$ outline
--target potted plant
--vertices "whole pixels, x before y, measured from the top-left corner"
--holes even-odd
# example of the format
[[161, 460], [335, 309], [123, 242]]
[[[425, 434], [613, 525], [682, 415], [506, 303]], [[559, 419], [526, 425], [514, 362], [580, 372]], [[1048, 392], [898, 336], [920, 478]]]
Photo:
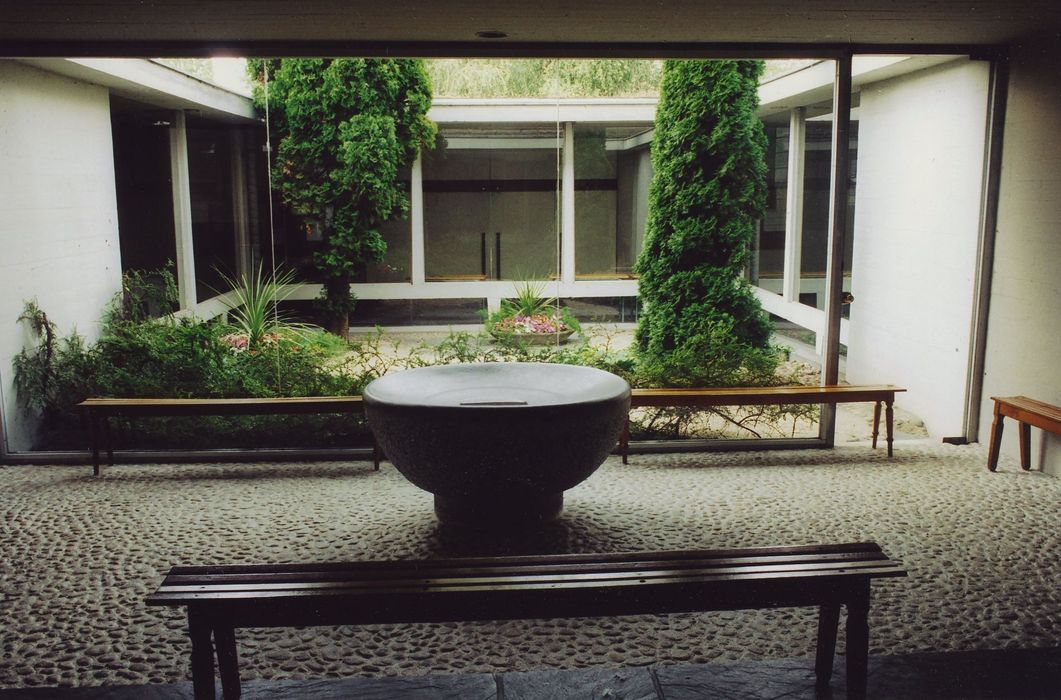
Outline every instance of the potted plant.
[[567, 308], [558, 306], [556, 299], [543, 296], [545, 282], [530, 280], [515, 285], [516, 298], [502, 300], [500, 309], [487, 317], [486, 324], [487, 331], [498, 341], [535, 345], [559, 344], [566, 342], [573, 333], [580, 330], [578, 322]]

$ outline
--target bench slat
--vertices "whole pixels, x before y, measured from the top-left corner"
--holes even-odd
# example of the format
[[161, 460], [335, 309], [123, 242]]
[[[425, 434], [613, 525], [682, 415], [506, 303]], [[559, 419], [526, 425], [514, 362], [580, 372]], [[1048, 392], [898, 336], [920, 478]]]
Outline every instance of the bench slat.
[[711, 585], [729, 582], [733, 583], [775, 579], [796, 580], [902, 577], [906, 575], [895, 562], [879, 562], [874, 566], [842, 570], [829, 569], [796, 571], [772, 570], [757, 572], [734, 572], [708, 576], [687, 574], [664, 577], [629, 577], [604, 580], [545, 581], [498, 581], [487, 586], [458, 581], [447, 585], [412, 582], [407, 586], [360, 588], [345, 583], [321, 584], [304, 587], [296, 586], [274, 589], [264, 585], [250, 589], [225, 590], [223, 586], [196, 591], [183, 589], [176, 592], [160, 590], [147, 598], [148, 604], [176, 606], [198, 601], [217, 600], [256, 600], [263, 597], [314, 597], [319, 595], [384, 598], [410, 596], [429, 598], [458, 593], [486, 594], [510, 591], [536, 591], [561, 593], [568, 590], [591, 589], [602, 591], [617, 587], [683, 584], [698, 584]]
[[263, 398], [197, 399], [134, 399], [90, 398], [79, 403], [78, 407], [100, 416], [134, 415], [139, 416], [247, 415], [260, 415], [302, 413], [342, 413], [363, 411], [362, 396], [336, 397], [285, 397]]
[[829, 555], [862, 552], [883, 554], [881, 548], [873, 541], [831, 545], [805, 545], [757, 547], [708, 550], [703, 549], [626, 552], [579, 553], [535, 555], [518, 555], [502, 557], [469, 557], [430, 559], [410, 561], [401, 559], [303, 564], [259, 564], [174, 566], [170, 574], [253, 573], [263, 572], [294, 573], [313, 571], [381, 570], [411, 568], [418, 570], [470, 567], [542, 565], [591, 565], [599, 563], [611, 563], [627, 566], [642, 562], [663, 562], [670, 564], [690, 560], [706, 560], [784, 555]]
[[390, 581], [413, 577], [421, 578], [530, 575], [543, 576], [576, 573], [652, 572], [661, 569], [669, 571], [701, 570], [769, 565], [832, 564], [846, 565], [850, 562], [886, 561], [887, 557], [880, 551], [838, 553], [834, 555], [807, 554], [672, 560], [660, 559], [631, 562], [625, 565], [612, 562], [509, 566], [494, 566], [421, 567], [408, 564], [398, 567], [331, 570], [306, 570], [294, 572], [234, 571], [230, 573], [188, 574], [172, 573], [166, 577], [163, 586], [177, 586], [183, 584], [203, 585], [297, 581], [325, 581], [348, 580], [353, 576], [366, 580]]
[[827, 562], [698, 568], [573, 573], [513, 574], [416, 578], [366, 578], [333, 580], [250, 582], [231, 583], [214, 581], [177, 583], [168, 580], [158, 589], [158, 593], [195, 595], [204, 592], [237, 593], [253, 596], [256, 592], [270, 590], [321, 590], [342, 588], [352, 593], [412, 589], [424, 592], [475, 587], [489, 589], [516, 584], [560, 587], [580, 583], [608, 585], [612, 582], [630, 579], [645, 583], [657, 581], [664, 582], [671, 579], [687, 579], [706, 580], [738, 574], [751, 576], [764, 573], [812, 574], [822, 571], [840, 574], [859, 573], [865, 569], [878, 568], [889, 560], [874, 559], [841, 563]]
[[894, 394], [905, 389], [889, 385], [853, 386], [849, 385], [829, 386], [796, 386], [717, 388], [669, 388], [631, 389], [631, 407], [754, 405], [779, 405], [789, 403], [807, 403], [814, 400], [824, 403], [861, 402], [894, 398]]

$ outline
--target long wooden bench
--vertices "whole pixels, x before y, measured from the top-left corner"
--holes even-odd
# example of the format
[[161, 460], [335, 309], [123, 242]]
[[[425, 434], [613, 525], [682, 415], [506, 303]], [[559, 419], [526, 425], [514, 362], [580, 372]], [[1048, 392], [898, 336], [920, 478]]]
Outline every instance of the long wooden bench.
[[1003, 420], [1007, 416], [1018, 421], [1019, 437], [1020, 463], [1023, 470], [1030, 470], [1030, 428], [1034, 426], [1055, 434], [1061, 434], [1061, 407], [1056, 406], [1023, 396], [991, 397], [994, 402], [994, 416], [989, 447], [988, 466], [989, 471], [996, 471], [1003, 432]]
[[[138, 417], [266, 415], [337, 413], [363, 413], [362, 399], [360, 395], [335, 397], [218, 398], [212, 399], [148, 398], [88, 398], [78, 404], [83, 422], [89, 430], [94, 475], [100, 476], [100, 437], [105, 440], [108, 465], [113, 465], [113, 448], [111, 437], [110, 418], [118, 416]], [[380, 452], [374, 443], [373, 454], [374, 469], [379, 470]]]
[[906, 576], [898, 563], [889, 559], [875, 543], [718, 550], [556, 555], [413, 561], [376, 561], [345, 563], [173, 567], [146, 601], [148, 605], [187, 606], [195, 698], [214, 698], [214, 650], [225, 699], [238, 698], [241, 693], [235, 632], [239, 628], [411, 623], [608, 616], [807, 606], [820, 607], [815, 668], [818, 687], [826, 688], [831, 678], [840, 607], [847, 607], [846, 658], [848, 697], [861, 697], [866, 691], [871, 581], [876, 578]]
[[[793, 386], [714, 388], [638, 388], [631, 391], [631, 408], [648, 407], [682, 407], [705, 408], [720, 406], [759, 405], [830, 404], [857, 402], [874, 402], [872, 438], [872, 447], [876, 449], [882, 403], [885, 407], [887, 452], [890, 458], [893, 454], [893, 407], [895, 394], [906, 390], [890, 385], [831, 385], [827, 386]], [[628, 463], [629, 441], [629, 418], [620, 439], [620, 450], [624, 464]]]

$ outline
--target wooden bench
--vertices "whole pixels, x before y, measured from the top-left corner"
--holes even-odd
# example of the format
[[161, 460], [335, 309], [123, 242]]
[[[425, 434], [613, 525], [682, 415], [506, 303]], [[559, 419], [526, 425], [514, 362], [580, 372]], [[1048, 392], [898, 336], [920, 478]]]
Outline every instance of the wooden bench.
[[991, 397], [994, 402], [994, 415], [989, 446], [988, 467], [989, 471], [996, 471], [1003, 432], [1003, 419], [1008, 416], [1018, 421], [1020, 458], [1022, 470], [1030, 470], [1030, 431], [1031, 425], [1056, 434], [1061, 434], [1061, 408], [1047, 403], [1021, 396], [1011, 397]]
[[[108, 465], [113, 465], [113, 450], [109, 418], [117, 416], [142, 417], [222, 415], [266, 415], [340, 413], [363, 413], [362, 396], [335, 397], [222, 398], [209, 399], [149, 398], [88, 398], [78, 404], [84, 424], [89, 430], [94, 475], [100, 476], [100, 437], [105, 439]], [[374, 469], [379, 470], [380, 452], [374, 442], [373, 455]]]
[[827, 687], [831, 678], [840, 606], [847, 607], [847, 697], [863, 696], [866, 691], [871, 579], [907, 575], [873, 543], [850, 544], [701, 551], [676, 551], [532, 556], [414, 561], [377, 561], [346, 563], [173, 567], [146, 602], [150, 605], [187, 606], [195, 698], [214, 698], [214, 650], [225, 699], [238, 698], [241, 694], [235, 633], [238, 628], [410, 623], [610, 616], [807, 606], [820, 607], [815, 668], [818, 687]]
[[[631, 390], [631, 408], [646, 407], [684, 407], [705, 408], [719, 406], [809, 404], [832, 404], [856, 402], [874, 402], [874, 410], [872, 436], [872, 447], [876, 449], [882, 404], [885, 406], [887, 451], [890, 458], [893, 454], [893, 407], [895, 394], [906, 390], [890, 385], [833, 385], [829, 386], [790, 386], [722, 388], [640, 388]], [[620, 450], [624, 464], [628, 463], [629, 433], [629, 418], [620, 439]]]

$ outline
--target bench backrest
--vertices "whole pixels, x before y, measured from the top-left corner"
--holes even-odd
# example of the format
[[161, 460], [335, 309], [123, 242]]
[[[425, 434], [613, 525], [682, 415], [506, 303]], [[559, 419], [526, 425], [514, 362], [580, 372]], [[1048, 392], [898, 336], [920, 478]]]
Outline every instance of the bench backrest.
[[225, 611], [238, 627], [301, 624], [345, 624], [423, 622], [642, 614], [816, 604], [833, 595], [838, 599], [867, 586], [871, 578], [905, 576], [905, 572], [872, 542], [837, 545], [750, 549], [557, 555], [519, 557], [276, 565], [174, 567], [147, 603], [155, 605], [216, 607]]

